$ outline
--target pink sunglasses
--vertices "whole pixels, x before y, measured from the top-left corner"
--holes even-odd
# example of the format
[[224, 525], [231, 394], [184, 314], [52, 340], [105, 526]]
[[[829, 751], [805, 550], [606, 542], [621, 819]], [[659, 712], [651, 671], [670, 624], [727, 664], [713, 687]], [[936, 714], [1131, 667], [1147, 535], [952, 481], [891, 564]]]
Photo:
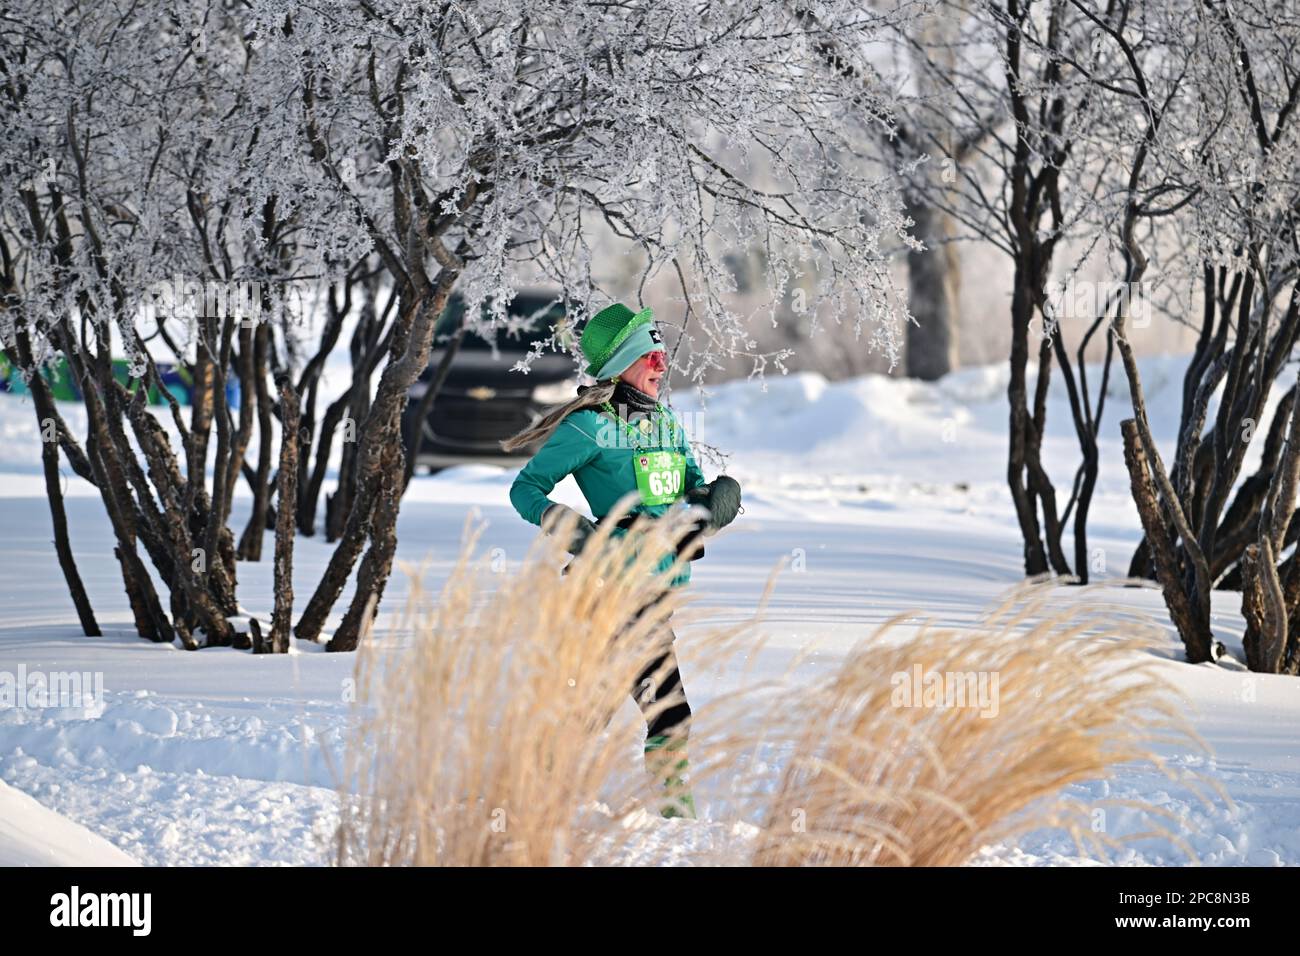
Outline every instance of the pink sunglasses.
[[647, 353], [644, 357], [650, 369], [656, 371], [667, 371], [667, 363], [666, 352], [662, 350], [657, 350]]

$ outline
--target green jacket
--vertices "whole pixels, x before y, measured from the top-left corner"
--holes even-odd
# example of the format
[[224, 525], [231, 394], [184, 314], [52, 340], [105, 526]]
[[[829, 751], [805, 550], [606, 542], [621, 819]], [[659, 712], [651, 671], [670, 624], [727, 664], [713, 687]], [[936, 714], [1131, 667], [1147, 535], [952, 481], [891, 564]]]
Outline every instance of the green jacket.
[[[624, 427], [605, 413], [591, 408], [567, 415], [537, 454], [522, 469], [510, 487], [510, 499], [517, 512], [530, 523], [540, 525], [543, 513], [553, 503], [547, 496], [566, 475], [573, 474], [596, 519], [600, 519], [627, 493], [637, 491], [632, 448], [625, 437], [618, 439]], [[654, 441], [640, 447], [646, 451], [681, 451], [687, 456], [683, 493], [707, 483], [691, 451], [684, 429], [670, 408], [666, 410], [675, 426], [674, 435], [653, 434]], [[677, 504], [648, 505], [637, 503], [629, 513], [659, 516]], [[681, 585], [690, 580], [690, 567], [688, 563], [672, 580], [673, 585]], [[666, 570], [676, 557], [670, 553], [660, 560], [659, 571]], [[675, 444], [657, 443], [663, 437], [676, 437]], [[630, 420], [635, 424], [643, 416], [633, 415]], [[625, 533], [616, 529], [613, 534]]]

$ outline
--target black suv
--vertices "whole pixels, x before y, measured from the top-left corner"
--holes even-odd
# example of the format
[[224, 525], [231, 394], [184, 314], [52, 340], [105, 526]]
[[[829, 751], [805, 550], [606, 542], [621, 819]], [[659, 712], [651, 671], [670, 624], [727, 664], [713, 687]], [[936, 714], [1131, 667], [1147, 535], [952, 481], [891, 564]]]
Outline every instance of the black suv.
[[519, 292], [508, 307], [509, 315], [529, 318], [533, 321], [519, 334], [497, 333], [495, 356], [488, 340], [467, 332], [425, 420], [416, 423], [419, 406], [441, 361], [446, 343], [462, 322], [464, 301], [454, 294], [438, 323], [429, 365], [411, 389], [403, 421], [403, 438], [409, 454], [417, 426], [423, 433], [415, 466], [434, 472], [455, 464], [486, 463], [510, 466], [524, 463], [537, 449], [527, 448], [509, 455], [501, 450], [499, 442], [532, 423], [546, 407], [562, 402], [576, 395], [577, 376], [574, 360], [564, 353], [547, 352], [535, 359], [528, 374], [511, 370], [528, 352], [533, 341], [547, 337], [566, 314], [553, 293]]

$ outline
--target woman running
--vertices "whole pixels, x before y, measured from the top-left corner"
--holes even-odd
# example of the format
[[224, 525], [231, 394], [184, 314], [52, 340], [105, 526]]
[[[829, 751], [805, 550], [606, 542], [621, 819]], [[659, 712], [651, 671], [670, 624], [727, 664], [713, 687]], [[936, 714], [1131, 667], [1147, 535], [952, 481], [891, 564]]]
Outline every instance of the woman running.
[[[650, 308], [635, 312], [617, 302], [591, 317], [579, 343], [595, 385], [579, 386], [577, 397], [549, 412], [533, 425], [502, 444], [507, 451], [545, 442], [513, 481], [509, 499], [524, 520], [548, 527], [571, 508], [548, 499], [551, 491], [565, 476], [572, 474], [598, 522], [629, 492], [637, 492], [639, 499], [618, 527], [623, 530], [640, 514], [658, 518], [680, 501], [703, 506], [710, 515], [699, 531], [712, 531], [731, 523], [740, 509], [739, 483], [726, 475], [706, 483], [675, 413], [659, 401], [660, 387], [667, 374], [667, 357]], [[664, 816], [695, 816], [693, 799], [683, 783], [687, 764], [685, 748], [691, 715], [673, 649], [674, 633], [665, 621], [664, 652], [645, 667], [631, 693], [645, 713], [657, 699], [675, 702], [647, 719], [646, 770], [674, 796], [661, 810]], [[580, 513], [568, 550], [576, 555], [596, 525]], [[669, 586], [682, 586], [690, 580], [689, 563], [673, 576]], [[626, 440], [608, 440], [609, 420], [624, 432]], [[658, 570], [665, 571], [677, 557], [671, 554], [663, 557]], [[697, 541], [689, 541], [693, 560], [703, 553]]]

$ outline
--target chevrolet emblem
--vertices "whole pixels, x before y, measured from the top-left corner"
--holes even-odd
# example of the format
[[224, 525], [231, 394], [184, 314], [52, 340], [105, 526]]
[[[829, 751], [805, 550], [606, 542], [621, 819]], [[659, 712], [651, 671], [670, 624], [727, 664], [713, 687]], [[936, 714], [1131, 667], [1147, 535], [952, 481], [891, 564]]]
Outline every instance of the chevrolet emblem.
[[477, 386], [468, 390], [466, 394], [473, 399], [481, 401], [486, 401], [494, 398], [496, 394], [496, 390], [492, 388], [484, 386]]

